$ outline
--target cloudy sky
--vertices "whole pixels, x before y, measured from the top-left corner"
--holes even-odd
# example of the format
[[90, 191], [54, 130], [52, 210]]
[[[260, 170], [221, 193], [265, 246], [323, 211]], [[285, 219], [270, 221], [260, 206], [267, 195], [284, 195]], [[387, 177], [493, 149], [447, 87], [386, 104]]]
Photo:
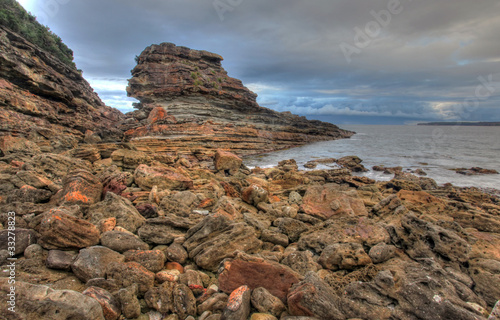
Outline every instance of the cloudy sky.
[[224, 57], [223, 65], [230, 76], [241, 79], [244, 84], [259, 95], [258, 102], [263, 106], [280, 111], [290, 110], [294, 113], [339, 124], [398, 124], [428, 121], [500, 121], [500, 1], [493, 0], [272, 0], [21, 0], [22, 4], [61, 37], [75, 53], [75, 62], [106, 104], [126, 112], [131, 110], [132, 99], [126, 97], [125, 89], [131, 70], [135, 65], [134, 57], [150, 44], [165, 42], [218, 53]]

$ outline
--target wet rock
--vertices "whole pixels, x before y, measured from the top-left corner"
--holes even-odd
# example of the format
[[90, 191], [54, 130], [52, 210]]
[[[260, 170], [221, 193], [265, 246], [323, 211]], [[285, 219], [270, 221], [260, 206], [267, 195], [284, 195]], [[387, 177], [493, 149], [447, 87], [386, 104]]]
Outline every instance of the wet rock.
[[225, 262], [223, 271], [219, 274], [219, 287], [223, 292], [230, 293], [242, 285], [246, 285], [251, 289], [262, 287], [268, 290], [270, 293], [284, 301], [291, 286], [300, 281], [301, 277], [300, 275], [288, 267], [278, 263], [246, 255], [241, 254], [234, 260]]
[[337, 164], [354, 172], [367, 172], [368, 170], [361, 163], [363, 160], [356, 156], [347, 156], [341, 158], [337, 160]]
[[261, 186], [256, 185], [252, 185], [244, 189], [241, 196], [242, 200], [249, 204], [256, 206], [261, 202], [267, 202], [268, 200], [268, 195], [269, 197], [268, 191], [261, 187]]
[[81, 205], [91, 205], [100, 201], [102, 193], [102, 183], [96, 177], [86, 170], [77, 170], [68, 174], [63, 181], [63, 188], [57, 195], [60, 204], [64, 203], [68, 205], [76, 204]]
[[247, 319], [250, 314], [250, 308], [251, 290], [246, 286], [241, 286], [233, 291], [229, 296], [228, 303], [222, 314], [221, 320], [232, 320]]
[[[10, 247], [15, 247], [14, 252], [15, 255], [19, 255], [25, 251], [27, 247], [37, 242], [37, 238], [35, 233], [33, 230], [20, 228], [15, 228], [14, 231], [6, 229], [0, 231], [0, 250], [6, 250]], [[11, 243], [12, 245], [12, 241], [15, 245], [13, 246], [8, 244]]]
[[119, 302], [121, 307], [121, 311], [124, 317], [129, 319], [138, 318], [141, 313], [141, 308], [140, 303], [137, 297], [138, 291], [138, 284], [133, 285], [119, 290], [116, 295], [117, 299]]
[[156, 185], [159, 189], [178, 190], [185, 190], [193, 188], [193, 181], [188, 177], [175, 171], [174, 169], [165, 167], [150, 167], [146, 165], [139, 165], [136, 169], [134, 175], [135, 183], [144, 190], [150, 190]]
[[324, 268], [332, 270], [352, 270], [358, 267], [361, 267], [372, 263], [370, 258], [361, 245], [357, 243], [337, 243], [339, 244], [328, 245], [323, 251], [318, 261]]
[[127, 287], [133, 285], [134, 283], [138, 284], [138, 290], [139, 294], [145, 294], [148, 290], [154, 286], [155, 274], [149, 271], [137, 262], [130, 262], [126, 263], [120, 262], [111, 262], [106, 269], [107, 279], [113, 279], [122, 287]]
[[279, 218], [274, 221], [273, 225], [277, 227], [281, 233], [286, 234], [290, 240], [290, 241], [295, 242], [299, 239], [302, 233], [309, 229], [306, 224], [298, 220], [290, 218]]
[[340, 300], [330, 287], [313, 272], [308, 272], [304, 280], [294, 285], [288, 294], [288, 308], [290, 315], [297, 316], [309, 316], [316, 317], [323, 320], [329, 320], [346, 319], [340, 310]]
[[[97, 300], [72, 290], [54, 290], [46, 286], [30, 284], [22, 281], [16, 281], [16, 292], [15, 296], [16, 308], [15, 319], [31, 320], [46, 319], [56, 320], [79, 319], [87, 319], [104, 320], [103, 312], [101, 307]], [[0, 292], [3, 298], [10, 293], [10, 288], [12, 285], [8, 283], [9, 278], [0, 278]], [[11, 311], [7, 311], [7, 305], [5, 302], [0, 308], [3, 315], [12, 315]]]
[[99, 246], [91, 247], [80, 250], [79, 254], [73, 262], [71, 266], [72, 271], [78, 278], [84, 282], [94, 278], [104, 278], [106, 273], [106, 269], [109, 264], [113, 262], [124, 262], [125, 257], [119, 253], [108, 248]]
[[139, 263], [143, 266], [150, 271], [155, 273], [161, 271], [165, 264], [166, 258], [164, 253], [160, 250], [129, 250], [124, 253], [125, 258], [125, 262], [135, 261]]
[[253, 307], [262, 313], [266, 313], [278, 317], [286, 310], [285, 304], [278, 298], [274, 296], [267, 290], [264, 288], [260, 287], [252, 290], [251, 300]]
[[149, 308], [151, 308], [161, 313], [165, 314], [174, 311], [174, 303], [173, 292], [175, 284], [170, 282], [163, 282], [160, 286], [151, 288], [145, 294], [144, 298]]
[[136, 232], [137, 229], [144, 224], [146, 219], [141, 215], [129, 200], [111, 192], [106, 195], [104, 200], [96, 204], [92, 205], [89, 209], [90, 222], [91, 222], [97, 225], [99, 221], [109, 218], [116, 218], [116, 225], [124, 228], [131, 232]]
[[242, 159], [230, 152], [225, 151], [221, 150], [217, 150], [214, 160], [214, 166], [217, 171], [223, 171], [233, 175], [237, 173], [242, 164]]
[[325, 185], [313, 185], [308, 188], [302, 202], [301, 209], [307, 214], [323, 219], [328, 219], [334, 216], [367, 216], [368, 213], [363, 202], [354, 189], [347, 188], [334, 184], [327, 184]]
[[395, 246], [384, 244], [386, 243], [380, 243], [370, 249], [369, 253], [369, 257], [370, 257], [373, 263], [381, 263], [386, 261], [390, 259], [395, 256], [396, 250]]
[[131, 233], [118, 231], [109, 231], [101, 234], [101, 241], [102, 245], [111, 249], [118, 252], [123, 253], [129, 250], [149, 250], [149, 245], [141, 240], [135, 235]]
[[499, 172], [495, 170], [491, 169], [486, 169], [478, 167], [473, 167], [469, 169], [465, 168], [459, 168], [449, 169], [454, 171], [460, 174], [469, 176], [474, 175], [496, 174], [499, 174]]
[[189, 253], [189, 257], [193, 259], [198, 266], [204, 269], [209, 270], [214, 272], [218, 270], [219, 265], [222, 260], [233, 255], [235, 251], [251, 252], [261, 247], [261, 241], [256, 238], [254, 229], [242, 223], [232, 223], [226, 218], [222, 216], [212, 217], [209, 216], [197, 225], [190, 229], [186, 235], [186, 240], [183, 245]]
[[178, 314], [181, 319], [186, 319], [186, 317], [190, 315], [192, 316], [196, 316], [197, 309], [196, 306], [196, 300], [192, 292], [189, 287], [183, 284], [176, 284], [173, 290], [173, 307], [174, 312]]
[[84, 295], [96, 299], [101, 306], [105, 320], [114, 320], [118, 319], [121, 314], [120, 306], [117, 300], [107, 291], [101, 288], [97, 287], [90, 287], [81, 293]]
[[47, 267], [51, 269], [63, 270], [67, 270], [67, 271], [71, 270], [71, 266], [73, 262], [76, 257], [76, 255], [70, 252], [58, 250], [50, 250], [47, 257], [46, 262], [45, 262]]
[[413, 191], [428, 190], [432, 190], [437, 189], [437, 183], [432, 179], [423, 177], [419, 177], [414, 175], [410, 173], [402, 172], [397, 172], [391, 182], [394, 186], [395, 190], [399, 191], [401, 189]]
[[40, 235], [39, 244], [46, 249], [78, 249], [92, 246], [98, 244], [100, 235], [96, 226], [84, 220], [73, 217], [64, 213], [54, 214], [48, 212], [43, 215], [41, 221], [39, 231]]

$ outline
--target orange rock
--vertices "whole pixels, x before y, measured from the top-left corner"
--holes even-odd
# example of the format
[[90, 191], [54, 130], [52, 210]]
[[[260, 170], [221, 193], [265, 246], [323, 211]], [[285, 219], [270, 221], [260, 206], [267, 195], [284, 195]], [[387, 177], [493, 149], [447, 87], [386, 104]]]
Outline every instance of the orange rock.
[[111, 217], [111, 218], [104, 219], [99, 222], [99, 226], [98, 226], [101, 233], [102, 233], [113, 230], [115, 227], [117, 222], [115, 217]]
[[91, 205], [99, 201], [100, 201], [103, 187], [100, 181], [93, 175], [89, 172], [84, 170], [76, 170], [67, 175], [63, 182], [63, 188], [59, 195], [60, 199], [59, 202], [68, 204]]
[[178, 270], [181, 274], [184, 273], [184, 269], [183, 266], [176, 262], [167, 262], [166, 266], [165, 264], [165, 269], [170, 270]]

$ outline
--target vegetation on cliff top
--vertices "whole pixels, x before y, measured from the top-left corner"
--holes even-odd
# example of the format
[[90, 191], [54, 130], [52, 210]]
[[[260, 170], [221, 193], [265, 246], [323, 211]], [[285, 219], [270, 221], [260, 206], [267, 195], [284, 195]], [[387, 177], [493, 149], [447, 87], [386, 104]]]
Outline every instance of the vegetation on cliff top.
[[29, 41], [47, 51], [57, 57], [59, 60], [73, 69], [76, 69], [76, 65], [73, 61], [73, 51], [66, 46], [62, 41], [60, 37], [53, 33], [48, 27], [44, 26], [37, 21], [35, 16], [27, 12], [16, 0], [0, 0], [0, 24], [21, 35]]

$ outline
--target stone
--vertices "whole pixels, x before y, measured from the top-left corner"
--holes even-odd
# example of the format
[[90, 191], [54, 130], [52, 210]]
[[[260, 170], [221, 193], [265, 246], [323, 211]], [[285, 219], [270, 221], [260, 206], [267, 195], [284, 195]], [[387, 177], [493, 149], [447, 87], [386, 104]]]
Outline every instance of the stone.
[[263, 229], [261, 235], [261, 240], [265, 242], [270, 242], [274, 244], [284, 246], [282, 247], [287, 247], [289, 243], [289, 241], [288, 236], [282, 233], [266, 229]]
[[322, 320], [329, 320], [346, 319], [340, 310], [340, 299], [326, 283], [322, 280], [313, 272], [306, 273], [306, 275], [304, 280], [294, 285], [290, 290], [287, 297], [288, 308], [290, 315], [297, 316], [304, 316], [315, 317]]
[[188, 286], [196, 296], [201, 295], [204, 291], [204, 286], [199, 272], [192, 270], [186, 270], [185, 272], [180, 274], [179, 278], [179, 282]]
[[291, 191], [289, 195], [289, 203], [293, 205], [294, 204], [300, 205], [302, 201], [302, 197], [298, 192], [294, 191]]
[[246, 286], [241, 286], [233, 291], [230, 295], [228, 301], [227, 305], [222, 314], [221, 320], [230, 320], [247, 319], [250, 314], [250, 308], [251, 290]]
[[97, 225], [99, 221], [109, 218], [116, 218], [116, 225], [124, 228], [133, 233], [141, 226], [145, 223], [146, 219], [141, 215], [129, 200], [109, 191], [105, 196], [104, 200], [91, 206], [89, 209], [89, 221]]
[[76, 257], [76, 255], [66, 251], [56, 250], [50, 250], [48, 254], [47, 258], [45, 262], [46, 266], [51, 269], [64, 270], [68, 271], [71, 270], [71, 266], [73, 262]]
[[260, 312], [269, 314], [278, 317], [287, 309], [284, 303], [278, 298], [272, 295], [269, 291], [262, 287], [258, 287], [252, 291], [251, 300], [252, 306]]
[[161, 167], [150, 167], [146, 165], [139, 165], [136, 169], [134, 175], [135, 183], [144, 190], [151, 190], [156, 185], [159, 189], [178, 190], [185, 190], [193, 188], [193, 181], [189, 177], [177, 172], [173, 168]]
[[319, 264], [314, 261], [312, 252], [308, 251], [295, 251], [287, 254], [285, 251], [285, 256], [281, 262], [282, 264], [287, 266], [298, 273], [304, 276], [307, 272], [312, 271], [314, 272], [321, 268]]
[[199, 301], [202, 302], [198, 304], [198, 313], [202, 313], [207, 311], [214, 312], [221, 312], [226, 308], [228, 301], [228, 295], [224, 293], [214, 293], [207, 298], [203, 301]]
[[39, 232], [40, 234], [39, 244], [46, 249], [78, 249], [92, 246], [99, 243], [100, 233], [96, 226], [89, 222], [63, 213], [55, 214], [48, 212], [43, 215], [40, 224]]
[[249, 204], [256, 206], [261, 202], [267, 202], [269, 194], [267, 190], [258, 185], [251, 185], [243, 190], [241, 196], [242, 200]]
[[191, 259], [201, 268], [214, 272], [218, 270], [220, 262], [224, 259], [233, 255], [237, 250], [245, 252], [251, 252], [260, 248], [262, 242], [256, 238], [254, 229], [242, 223], [232, 223], [226, 218], [222, 216], [213, 217], [209, 216], [188, 231], [186, 235], [186, 240], [183, 245], [187, 250]]
[[68, 174], [63, 181], [63, 188], [57, 195], [60, 204], [73, 205], [71, 204], [86, 205], [91, 205], [100, 201], [102, 193], [102, 183], [91, 173], [85, 170], [77, 170]]
[[164, 314], [169, 313], [174, 311], [174, 304], [173, 291], [176, 283], [167, 282], [163, 282], [160, 286], [149, 289], [145, 294], [144, 299], [149, 307], [159, 312]]
[[141, 240], [140, 238], [133, 234], [128, 232], [114, 231], [109, 231], [101, 234], [101, 244], [106, 247], [118, 252], [123, 253], [129, 250], [149, 250], [149, 245]]
[[122, 288], [117, 292], [116, 296], [121, 308], [122, 315], [126, 318], [131, 319], [138, 318], [141, 313], [141, 308], [140, 303], [137, 297], [138, 292], [138, 288], [137, 283], [126, 288]]
[[279, 229], [280, 232], [287, 235], [291, 242], [295, 242], [298, 241], [302, 233], [308, 230], [308, 226], [304, 223], [298, 220], [290, 218], [279, 218], [274, 221], [273, 224], [275, 226]]
[[108, 248], [100, 246], [95, 246], [80, 250], [78, 255], [71, 265], [72, 272], [83, 282], [86, 282], [91, 279], [96, 278], [104, 278], [106, 274], [106, 269], [109, 264], [113, 262], [123, 262], [126, 258], [119, 253]]
[[150, 204], [144, 203], [136, 206], [137, 211], [145, 218], [147, 219], [152, 218], [156, 218], [159, 216], [158, 213], [158, 208], [155, 206]]
[[101, 288], [97, 287], [90, 287], [82, 292], [83, 295], [88, 296], [95, 299], [101, 305], [104, 317], [107, 320], [114, 320], [118, 319], [121, 314], [121, 310], [118, 301], [107, 291]]
[[[46, 286], [31, 284], [21, 281], [16, 281], [15, 299], [16, 307], [16, 312], [14, 317], [10, 316], [13, 314], [7, 309], [8, 303], [3, 303], [0, 307], [1, 315], [6, 315], [11, 319], [35, 320], [42, 319], [60, 320], [75, 319], [82, 319], [105, 320], [101, 306], [97, 300], [72, 290], [54, 290]], [[10, 292], [10, 285], [7, 278], [0, 278], [0, 292], [2, 297], [6, 297]]]
[[242, 159], [234, 154], [230, 152], [221, 150], [217, 150], [214, 161], [214, 166], [217, 171], [224, 171], [232, 175], [236, 174], [240, 168], [242, 164]]
[[321, 254], [320, 258], [318, 261], [324, 268], [332, 270], [352, 270], [358, 267], [365, 266], [372, 263], [371, 259], [360, 244], [356, 243], [338, 243], [326, 247]]
[[50, 190], [37, 189], [31, 186], [25, 185], [20, 188], [14, 191], [7, 197], [7, 203], [20, 202], [43, 203], [49, 202], [53, 194]]
[[184, 264], [188, 258], [188, 254], [184, 247], [180, 244], [174, 242], [165, 250], [165, 254], [168, 260], [174, 262], [176, 262], [180, 264]]
[[250, 320], [279, 320], [276, 317], [269, 314], [261, 313], [253, 313], [250, 318]]
[[88, 280], [85, 284], [86, 287], [96, 287], [101, 288], [109, 292], [116, 293], [120, 288], [119, 284], [113, 279], [98, 278], [95, 278]]
[[43, 259], [44, 251], [44, 249], [38, 244], [30, 244], [24, 251], [24, 257], [27, 259]]
[[155, 273], [161, 271], [165, 265], [166, 259], [165, 254], [160, 250], [129, 250], [124, 253], [125, 258], [125, 262], [135, 261], [139, 263], [143, 266], [150, 271]]
[[33, 230], [20, 228], [15, 228], [15, 231], [9, 231], [8, 229], [0, 230], [0, 250], [6, 250], [10, 247], [15, 247], [14, 252], [15, 255], [18, 255], [24, 252], [28, 246], [36, 243], [37, 241], [36, 233]]
[[359, 157], [355, 156], [348, 156], [340, 158], [336, 162], [337, 164], [354, 172], [367, 172], [368, 170], [361, 164], [362, 160]]
[[368, 213], [363, 202], [354, 189], [347, 188], [334, 184], [328, 184], [324, 185], [313, 185], [308, 188], [302, 202], [301, 209], [307, 214], [323, 219], [328, 219], [333, 217], [346, 216], [367, 216]]
[[484, 300], [491, 309], [496, 304], [500, 295], [500, 261], [488, 259], [473, 259], [469, 261], [470, 266], [469, 269], [469, 273], [474, 282], [474, 292], [484, 299]]
[[494, 307], [491, 313], [488, 318], [488, 320], [499, 320], [500, 318], [500, 301], [497, 301], [497, 302]]
[[196, 304], [196, 300], [192, 292], [189, 287], [183, 284], [175, 284], [173, 291], [173, 311], [178, 314], [181, 319], [186, 319], [186, 317], [190, 315], [195, 317], [197, 312]]
[[112, 262], [107, 266], [106, 271], [107, 279], [113, 279], [117, 282], [119, 286], [123, 287], [127, 287], [133, 285], [134, 283], [138, 284], [138, 290], [139, 294], [144, 294], [155, 285], [154, 284], [155, 274], [149, 271], [137, 262]]
[[151, 163], [152, 159], [147, 153], [136, 150], [124, 149], [118, 149], [114, 150], [110, 156], [113, 161], [113, 163], [125, 170], [135, 170], [138, 166], [143, 164], [148, 165]]
[[252, 289], [262, 287], [268, 290], [269, 292], [283, 301], [286, 301], [286, 297], [291, 286], [299, 281], [302, 277], [297, 273], [288, 267], [275, 262], [263, 260], [265, 259], [240, 254], [237, 258], [231, 261], [225, 261], [223, 270], [219, 275], [219, 287], [223, 292], [230, 293], [240, 286], [245, 285]]
[[391, 245], [388, 245], [384, 243], [380, 243], [371, 248], [368, 254], [371, 259], [373, 263], [382, 263], [390, 259], [395, 256], [396, 252], [396, 247]]
[[177, 217], [175, 219], [171, 219], [164, 217], [148, 219], [144, 225], [138, 229], [137, 233], [142, 240], [147, 243], [157, 245], [167, 245], [173, 242], [177, 238], [185, 237], [186, 231], [193, 224], [187, 225], [182, 225], [176, 224], [173, 220], [182, 220]]

